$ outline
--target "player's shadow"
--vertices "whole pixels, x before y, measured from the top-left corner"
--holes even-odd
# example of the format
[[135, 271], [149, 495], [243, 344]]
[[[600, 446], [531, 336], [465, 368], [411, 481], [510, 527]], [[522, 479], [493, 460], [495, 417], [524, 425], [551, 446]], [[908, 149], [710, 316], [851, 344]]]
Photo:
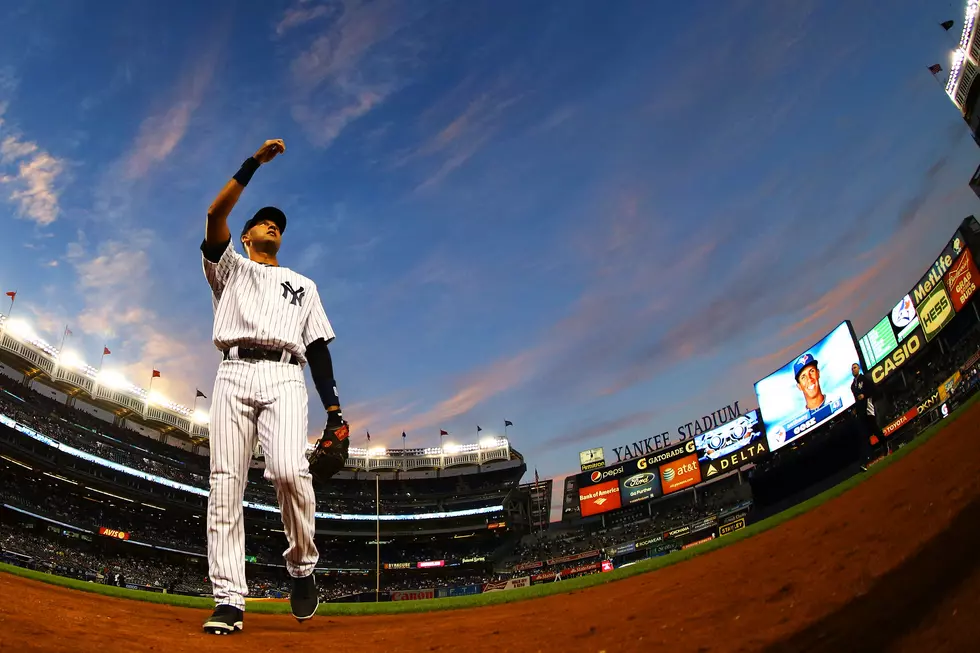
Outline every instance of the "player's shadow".
[[924, 545], [911, 557], [898, 567], [881, 577], [868, 591], [812, 625], [764, 649], [768, 653], [834, 651], [882, 651], [932, 620], [936, 610], [940, 609], [943, 597], [954, 592], [973, 575], [980, 563], [980, 557], [976, 553], [977, 543], [980, 539], [980, 498], [973, 500], [956, 515], [948, 527]]

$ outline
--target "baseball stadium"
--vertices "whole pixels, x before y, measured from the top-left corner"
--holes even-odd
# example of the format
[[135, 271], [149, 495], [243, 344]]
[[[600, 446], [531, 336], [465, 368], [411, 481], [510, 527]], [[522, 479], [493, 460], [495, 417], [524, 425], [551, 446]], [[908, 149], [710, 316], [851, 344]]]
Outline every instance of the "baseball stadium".
[[[629, 446], [602, 446], [599, 432], [575, 439], [579, 458], [561, 463], [573, 473], [541, 478], [541, 448], [512, 421], [500, 418], [501, 429], [476, 427], [476, 440], [465, 443], [441, 430], [438, 446], [372, 444], [369, 431], [355, 444], [343, 415], [327, 347], [340, 349], [312, 281], [279, 266], [275, 256], [286, 229], [285, 213], [271, 206], [260, 209], [240, 233], [248, 258], [236, 253], [227, 215], [258, 169], [287, 152], [284, 141], [273, 138], [244, 163], [211, 204], [200, 254], [212, 293], [220, 366], [279, 370], [270, 387], [292, 383], [308, 367], [327, 416], [327, 427], [305, 441], [301, 469], [284, 481], [279, 422], [241, 457], [242, 519], [214, 514], [217, 458], [229, 455], [219, 411], [200, 408], [201, 389], [189, 407], [154, 391], [155, 368], [147, 388], [104, 366], [109, 345], [95, 367], [67, 348], [68, 326], [57, 345], [44, 337], [52, 330], [35, 314], [17, 312], [18, 291], [8, 291], [9, 306], [0, 321], [0, 651], [198, 651], [314, 649], [337, 651], [768, 651], [976, 651], [980, 637], [980, 570], [980, 488], [975, 441], [980, 428], [980, 220], [960, 212], [946, 215], [942, 249], [928, 253], [929, 266], [902, 280], [905, 294], [862, 299], [891, 307], [883, 316], [833, 314], [818, 337], [766, 352], [779, 366], [740, 391], [756, 404], [734, 402], [678, 430], [678, 434], [646, 432]], [[297, 349], [268, 346], [270, 319], [257, 337], [222, 349], [221, 329], [246, 328], [259, 308], [233, 305], [268, 279], [274, 300], [310, 311]], [[974, 25], [980, 3], [970, 0], [944, 89], [980, 144], [980, 46]], [[208, 628], [218, 617], [213, 538], [217, 527], [244, 532], [245, 608], [223, 633]], [[313, 477], [315, 566], [310, 577], [297, 575], [297, 478]], [[328, 14], [300, 2], [276, 27], [282, 33]], [[309, 616], [296, 613], [302, 577], [315, 592]], [[7, 139], [0, 141], [0, 161], [34, 151]], [[439, 143], [450, 140], [468, 121], [456, 121]], [[979, 171], [969, 185], [980, 195]], [[0, 94], [0, 128], [7, 107]]]

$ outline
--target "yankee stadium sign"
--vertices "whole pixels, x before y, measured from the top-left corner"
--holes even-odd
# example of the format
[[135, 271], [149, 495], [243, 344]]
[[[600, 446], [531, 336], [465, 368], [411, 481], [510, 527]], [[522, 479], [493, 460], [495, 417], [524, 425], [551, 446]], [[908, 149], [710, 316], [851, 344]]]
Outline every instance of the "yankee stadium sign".
[[616, 463], [644, 456], [714, 429], [735, 419], [741, 415], [738, 401], [728, 405], [707, 415], [677, 427], [675, 438], [669, 430], [623, 446], [611, 448], [617, 457]]

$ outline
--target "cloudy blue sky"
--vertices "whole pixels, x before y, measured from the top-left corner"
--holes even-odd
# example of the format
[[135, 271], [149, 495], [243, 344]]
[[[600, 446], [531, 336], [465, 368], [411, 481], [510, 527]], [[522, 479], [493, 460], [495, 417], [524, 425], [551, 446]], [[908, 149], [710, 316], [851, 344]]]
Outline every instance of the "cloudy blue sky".
[[[237, 3], [32, 2], [0, 8], [0, 211], [5, 229], [0, 289], [19, 291], [14, 313], [29, 318], [56, 344], [68, 323], [72, 347], [96, 364], [104, 340], [113, 352], [109, 363], [143, 384], [154, 366], [164, 374], [157, 388], [189, 404], [197, 386], [209, 393], [217, 362], [210, 340], [211, 306], [198, 255], [205, 213], [216, 191], [265, 138], [284, 138], [289, 151], [257, 174], [232, 219], [236, 225], [263, 204], [278, 204], [290, 217], [280, 261], [315, 279], [339, 337], [333, 347], [340, 389], [359, 445], [368, 429], [374, 443], [436, 444], [440, 427], [461, 442], [513, 420], [512, 440], [544, 478], [574, 472], [581, 447], [622, 444], [669, 429], [732, 401], [754, 407], [753, 383], [848, 317], [862, 333], [919, 279], [962, 218], [980, 209], [967, 185], [980, 153], [927, 65], [948, 62], [954, 38], [936, 24], [962, 15], [962, 5], [906, 0], [707, 2], [329, 1]], [[313, 426], [323, 413], [314, 400]]]

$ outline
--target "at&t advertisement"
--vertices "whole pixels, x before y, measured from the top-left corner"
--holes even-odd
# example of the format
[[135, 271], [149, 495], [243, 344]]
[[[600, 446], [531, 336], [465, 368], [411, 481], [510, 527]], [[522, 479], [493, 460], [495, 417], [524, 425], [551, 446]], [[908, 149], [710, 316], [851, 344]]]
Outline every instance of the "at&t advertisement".
[[852, 379], [851, 365], [860, 361], [850, 323], [844, 322], [828, 335], [794, 360], [772, 374], [756, 383], [755, 388], [770, 450], [775, 451], [844, 412], [855, 403], [849, 387]]

